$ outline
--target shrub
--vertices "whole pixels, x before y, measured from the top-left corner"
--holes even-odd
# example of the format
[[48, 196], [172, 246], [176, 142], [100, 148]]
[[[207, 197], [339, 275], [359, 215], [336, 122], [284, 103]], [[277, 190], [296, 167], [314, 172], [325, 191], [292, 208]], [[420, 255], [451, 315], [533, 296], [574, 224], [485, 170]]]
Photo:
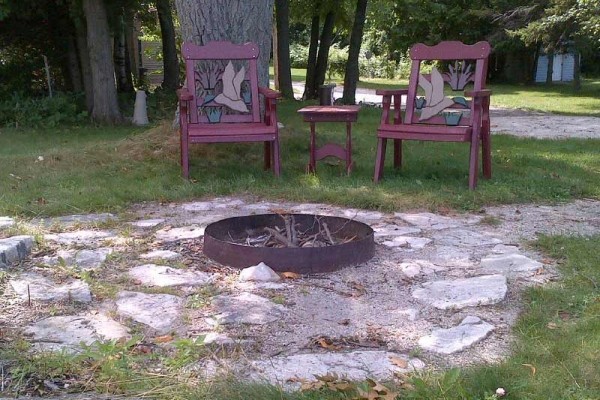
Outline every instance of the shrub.
[[295, 43], [290, 45], [290, 63], [292, 68], [307, 68], [308, 51], [308, 47], [297, 43]]
[[10, 99], [0, 101], [0, 126], [13, 127], [54, 127], [60, 124], [77, 124], [85, 121], [88, 115], [83, 104], [83, 99], [81, 94], [66, 94], [58, 93], [53, 97], [29, 98], [15, 92]]

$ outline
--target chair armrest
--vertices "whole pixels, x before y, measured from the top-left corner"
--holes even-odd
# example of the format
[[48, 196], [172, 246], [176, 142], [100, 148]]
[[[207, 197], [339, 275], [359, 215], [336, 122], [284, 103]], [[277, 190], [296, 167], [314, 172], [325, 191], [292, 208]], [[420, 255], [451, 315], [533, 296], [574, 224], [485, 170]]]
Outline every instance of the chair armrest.
[[482, 89], [484, 90], [471, 90], [465, 91], [465, 95], [471, 97], [490, 97], [492, 93], [492, 91], [487, 89]]
[[260, 94], [264, 95], [266, 98], [271, 99], [277, 99], [282, 97], [281, 93], [277, 91], [267, 88], [263, 87], [259, 87], [258, 89]]
[[379, 89], [375, 91], [377, 95], [387, 96], [396, 95], [407, 95], [408, 93], [408, 89], [396, 89], [392, 90], [386, 89]]
[[188, 101], [193, 100], [193, 96], [186, 88], [182, 88], [177, 90], [177, 94], [179, 101]]

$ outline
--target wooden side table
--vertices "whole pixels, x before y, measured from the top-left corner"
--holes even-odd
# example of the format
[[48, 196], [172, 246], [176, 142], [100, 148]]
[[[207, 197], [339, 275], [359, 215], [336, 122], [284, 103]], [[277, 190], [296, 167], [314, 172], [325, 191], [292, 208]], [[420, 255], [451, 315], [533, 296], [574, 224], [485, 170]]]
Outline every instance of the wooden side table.
[[[346, 171], [349, 175], [353, 168], [352, 155], [352, 139], [351, 134], [352, 122], [357, 122], [358, 112], [361, 106], [351, 105], [345, 106], [307, 106], [297, 111], [303, 115], [304, 122], [309, 122], [311, 131], [310, 142], [310, 157], [307, 170], [310, 174], [316, 172], [316, 161], [324, 158], [330, 156], [336, 157], [346, 162]], [[316, 130], [315, 126], [317, 122], [346, 122], [346, 147], [333, 143], [328, 143], [318, 149], [316, 145]]]

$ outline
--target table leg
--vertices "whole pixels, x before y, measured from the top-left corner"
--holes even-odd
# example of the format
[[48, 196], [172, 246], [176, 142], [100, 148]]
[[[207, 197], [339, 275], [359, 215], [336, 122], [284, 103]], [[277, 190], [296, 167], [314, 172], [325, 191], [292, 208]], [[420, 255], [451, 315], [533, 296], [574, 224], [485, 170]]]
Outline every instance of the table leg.
[[308, 172], [311, 173], [315, 173], [316, 171], [316, 131], [315, 122], [310, 122], [310, 128], [311, 132], [310, 137], [310, 155], [308, 168]]
[[349, 176], [351, 172], [353, 167], [352, 156], [352, 146], [351, 127], [352, 123], [347, 121], [346, 125], [347, 131], [346, 146], [346, 167], [347, 173]]

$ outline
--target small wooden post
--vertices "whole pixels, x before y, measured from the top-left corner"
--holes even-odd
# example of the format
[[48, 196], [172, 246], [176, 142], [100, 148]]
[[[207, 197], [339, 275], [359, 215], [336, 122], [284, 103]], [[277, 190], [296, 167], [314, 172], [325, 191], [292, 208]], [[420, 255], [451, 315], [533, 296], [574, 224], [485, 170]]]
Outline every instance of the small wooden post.
[[43, 57], [45, 66], [47, 82], [48, 83], [49, 97], [52, 98], [53, 96], [51, 84], [50, 73], [50, 71], [47, 57], [44, 54]]

